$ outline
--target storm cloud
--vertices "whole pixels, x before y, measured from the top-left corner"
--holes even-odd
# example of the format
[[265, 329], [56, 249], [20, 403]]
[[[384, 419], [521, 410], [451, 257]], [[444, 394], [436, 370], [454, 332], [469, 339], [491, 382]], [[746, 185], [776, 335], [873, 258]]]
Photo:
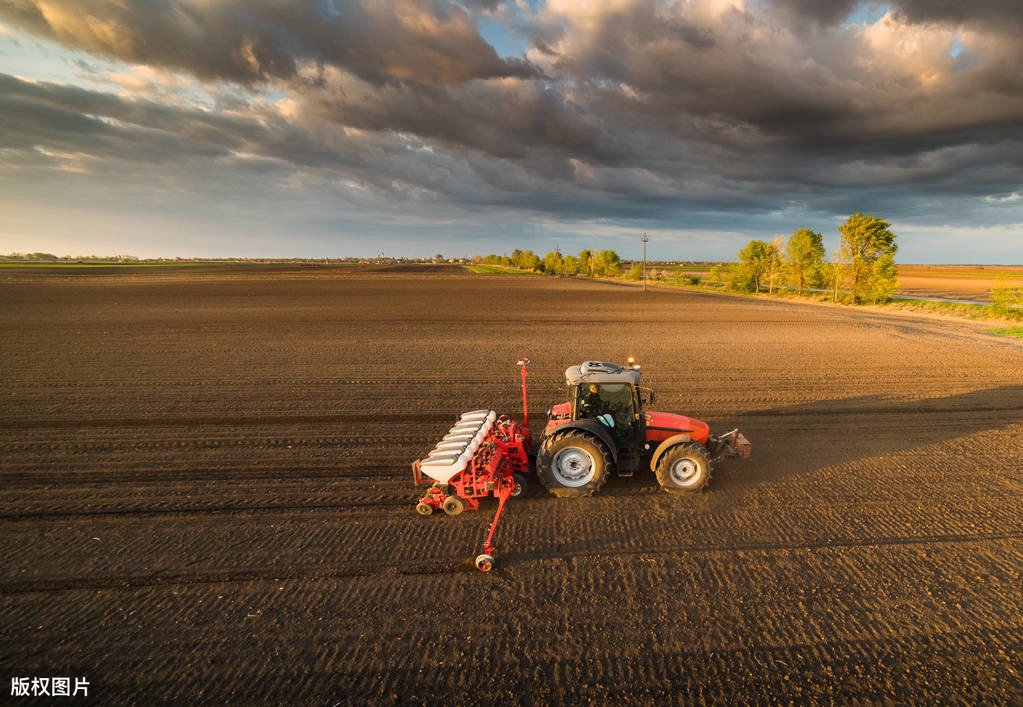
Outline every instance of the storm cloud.
[[[729, 213], [744, 224], [780, 212], [837, 216], [857, 210], [881, 211], [1018, 191], [1023, 163], [1023, 9], [1018, 2], [953, 3], [901, 0], [881, 6], [852, 2], [694, 0], [690, 2], [551, 0], [535, 9], [522, 3], [403, 0], [393, 3], [345, 0], [282, 3], [266, 0], [132, 2], [93, 0], [0, 0], [0, 20], [10, 29], [123, 67], [118, 72], [94, 72], [90, 87], [11, 77], [0, 78], [0, 144], [9, 176], [28, 169], [37, 179], [51, 170], [72, 187], [75, 173], [113, 182], [126, 172], [152, 181], [162, 192], [195, 193], [207, 179], [219, 193], [230, 182], [250, 190], [257, 181], [281, 191], [315, 183], [317, 198], [335, 199], [339, 210], [370, 202], [382, 212], [440, 209], [500, 214], [500, 218], [635, 219], [668, 225], [684, 220], [726, 228]], [[485, 37], [484, 25], [496, 26], [526, 46], [520, 56], [501, 56]], [[878, 16], [871, 22], [854, 19], [866, 7]]]
[[505, 76], [528, 76], [534, 73], [522, 60], [503, 60], [480, 36], [469, 14], [457, 4], [398, 0], [386, 3], [352, 0], [283, 3], [272, 0], [220, 0], [216, 2], [169, 0], [162, 2], [116, 2], [109, 0], [6, 0], [0, 4], [0, 16], [11, 25], [79, 49], [133, 63], [165, 66], [188, 71], [200, 78], [251, 82], [274, 78], [293, 78], [302, 62], [343, 67], [364, 78], [378, 83], [393, 79], [412, 78], [429, 84]]

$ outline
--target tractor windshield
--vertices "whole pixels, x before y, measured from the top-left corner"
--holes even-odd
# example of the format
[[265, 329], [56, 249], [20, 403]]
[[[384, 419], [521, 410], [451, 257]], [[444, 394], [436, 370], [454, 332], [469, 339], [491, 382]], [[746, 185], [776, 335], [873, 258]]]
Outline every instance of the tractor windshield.
[[614, 383], [584, 384], [579, 387], [576, 412], [576, 419], [600, 419], [605, 416], [601, 421], [609, 427], [612, 435], [618, 445], [629, 446], [634, 422], [634, 410], [632, 386], [628, 384]]

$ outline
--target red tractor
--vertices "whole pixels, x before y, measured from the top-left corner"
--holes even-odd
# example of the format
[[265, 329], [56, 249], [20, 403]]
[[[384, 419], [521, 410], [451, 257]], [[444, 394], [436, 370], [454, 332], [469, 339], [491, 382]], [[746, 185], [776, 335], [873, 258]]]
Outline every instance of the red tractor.
[[[571, 399], [551, 408], [543, 434], [536, 445], [535, 470], [540, 482], [557, 497], [588, 496], [603, 486], [613, 469], [620, 476], [630, 476], [648, 462], [662, 488], [673, 493], [700, 491], [709, 483], [712, 463], [725, 456], [750, 457], [752, 444], [736, 429], [719, 436], [711, 435], [706, 423], [684, 416], [643, 410], [644, 402], [653, 402], [653, 391], [642, 397], [639, 367], [631, 357], [625, 366], [591, 360], [565, 371]], [[415, 483], [433, 482], [416, 507], [423, 516], [442, 510], [449, 515], [459, 515], [467, 508], [478, 509], [480, 499], [493, 495], [500, 501], [482, 552], [475, 560], [476, 567], [487, 572], [494, 566], [492, 538], [507, 499], [524, 495], [534, 444], [528, 421], [526, 383], [528, 359], [520, 359], [524, 417], [522, 425], [486, 408], [463, 413], [428, 455], [411, 463]]]
[[710, 433], [708, 425], [702, 421], [676, 414], [643, 410], [644, 404], [654, 402], [653, 391], [641, 389], [639, 367], [631, 357], [625, 366], [591, 360], [568, 368], [565, 375], [572, 399], [551, 408], [548, 422], [540, 439], [536, 457], [536, 471], [541, 483], [557, 497], [588, 496], [604, 485], [613, 468], [619, 476], [630, 476], [648, 463], [664, 491], [679, 493], [699, 491], [709, 483], [713, 463], [726, 456], [749, 458], [752, 444], [736, 429], [719, 436]]

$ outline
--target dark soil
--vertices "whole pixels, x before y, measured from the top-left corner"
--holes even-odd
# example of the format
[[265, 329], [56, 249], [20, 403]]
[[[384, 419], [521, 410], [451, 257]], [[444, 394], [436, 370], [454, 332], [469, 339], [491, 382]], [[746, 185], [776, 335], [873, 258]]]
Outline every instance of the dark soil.
[[[85, 676], [95, 703], [282, 703], [331, 705], [340, 702], [709, 702], [870, 701], [1020, 703], [1023, 699], [1023, 345], [957, 323], [701, 293], [638, 289], [556, 278], [484, 275], [453, 269], [234, 267], [40, 272], [29, 269], [0, 271], [0, 481], [2, 677]], [[429, 449], [462, 410], [486, 407], [521, 416], [516, 358], [530, 356], [531, 422], [539, 430], [547, 408], [564, 397], [562, 371], [584, 359], [620, 360], [636, 355], [660, 408], [705, 419], [716, 432], [739, 426], [754, 444], [753, 460], [720, 465], [706, 493], [679, 497], [660, 492], [651, 473], [613, 480], [592, 499], [556, 499], [538, 491], [510, 503], [498, 534], [498, 568], [488, 575], [471, 569], [496, 504], [454, 518], [417, 516], [409, 462]]]

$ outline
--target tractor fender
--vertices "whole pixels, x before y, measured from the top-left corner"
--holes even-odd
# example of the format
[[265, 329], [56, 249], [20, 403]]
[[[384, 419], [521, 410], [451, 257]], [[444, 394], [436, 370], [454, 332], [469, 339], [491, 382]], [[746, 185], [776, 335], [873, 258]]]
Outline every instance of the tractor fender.
[[554, 434], [573, 429], [579, 429], [595, 435], [604, 443], [610, 452], [614, 462], [617, 463], [618, 457], [618, 452], [617, 447], [606, 427], [602, 424], [594, 420], [585, 419], [583, 420], [573, 420], [559, 425], [552, 430], [550, 434]]
[[683, 433], [664, 439], [655, 450], [651, 458], [650, 465], [651, 470], [655, 471], [660, 458], [665, 453], [671, 448], [680, 444], [686, 443], [691, 441], [690, 435]]

